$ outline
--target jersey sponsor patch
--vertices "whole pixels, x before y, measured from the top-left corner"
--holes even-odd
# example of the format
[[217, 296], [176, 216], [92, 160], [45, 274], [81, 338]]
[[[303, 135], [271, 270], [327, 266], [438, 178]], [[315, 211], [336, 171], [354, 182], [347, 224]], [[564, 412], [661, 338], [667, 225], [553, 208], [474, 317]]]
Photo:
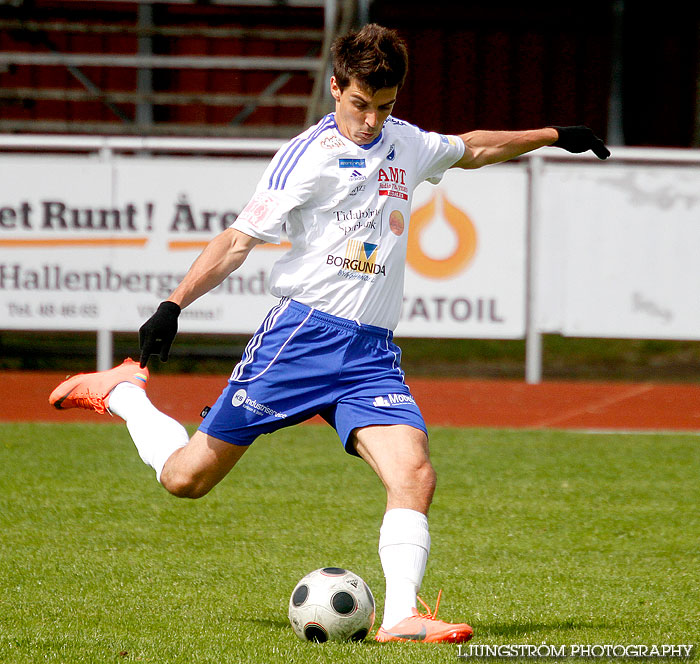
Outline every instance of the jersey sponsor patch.
[[231, 400], [232, 407], [237, 408], [241, 406], [250, 412], [261, 417], [266, 416], [283, 419], [287, 417], [286, 413], [276, 411], [265, 404], [258, 401], [248, 396], [247, 391], [243, 388], [239, 388], [234, 394]]
[[398, 236], [402, 236], [405, 226], [404, 217], [402, 213], [398, 210], [393, 210], [389, 217], [389, 225], [391, 232]]
[[345, 235], [355, 232], [361, 229], [369, 229], [373, 231], [377, 229], [377, 220], [381, 215], [381, 209], [355, 210], [335, 210], [333, 213], [335, 220]]
[[327, 265], [332, 265], [339, 268], [338, 275], [345, 278], [358, 279], [365, 281], [373, 281], [374, 274], [386, 276], [386, 266], [377, 262], [378, 244], [370, 243], [359, 240], [347, 240], [345, 256], [340, 256], [329, 254], [326, 261]]
[[344, 143], [338, 136], [333, 135], [325, 137], [321, 140], [320, 144], [322, 148], [330, 150], [333, 149], [341, 149], [345, 147]]
[[456, 146], [458, 145], [457, 138], [453, 136], [440, 135], [440, 139], [441, 143], [446, 144], [448, 144], [452, 146]]
[[240, 214], [237, 219], [238, 220], [248, 223], [252, 226], [257, 228], [269, 218], [276, 208], [276, 202], [274, 197], [266, 192], [260, 192], [254, 195]]
[[407, 403], [415, 405], [415, 401], [412, 395], [397, 393], [390, 393], [390, 394], [375, 397], [373, 403], [373, 407], [386, 408]]
[[348, 246], [346, 255], [352, 258], [357, 258], [364, 259], [373, 263], [377, 260], [376, 259], [378, 244], [369, 243], [356, 240], [348, 240]]
[[364, 158], [358, 159], [341, 158], [339, 161], [339, 168], [366, 168], [366, 161]]
[[404, 200], [408, 200], [409, 189], [406, 184], [406, 170], [402, 168], [390, 167], [387, 169], [380, 168], [378, 172], [378, 196], [387, 196]]

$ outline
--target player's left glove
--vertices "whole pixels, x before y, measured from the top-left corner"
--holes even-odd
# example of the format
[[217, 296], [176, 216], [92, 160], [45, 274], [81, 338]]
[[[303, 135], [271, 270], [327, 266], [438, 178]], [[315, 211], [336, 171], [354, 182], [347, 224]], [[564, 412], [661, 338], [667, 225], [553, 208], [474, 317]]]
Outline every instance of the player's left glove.
[[167, 361], [169, 354], [170, 348], [178, 330], [178, 319], [181, 309], [176, 303], [169, 301], [163, 301], [155, 312], [139, 329], [139, 340], [141, 352], [140, 361], [140, 367], [145, 368], [151, 354], [159, 354], [161, 361]]
[[555, 126], [551, 127], [557, 130], [559, 136], [553, 146], [562, 148], [572, 153], [581, 153], [591, 149], [597, 157], [602, 160], [606, 159], [610, 156], [610, 152], [606, 147], [601, 139], [596, 136], [591, 129], [585, 126], [580, 125], [578, 126], [561, 127]]

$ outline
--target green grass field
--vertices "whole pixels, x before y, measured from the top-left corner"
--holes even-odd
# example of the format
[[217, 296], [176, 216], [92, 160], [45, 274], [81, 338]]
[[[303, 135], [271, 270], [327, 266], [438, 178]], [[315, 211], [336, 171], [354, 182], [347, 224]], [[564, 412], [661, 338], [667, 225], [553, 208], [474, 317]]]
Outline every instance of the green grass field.
[[[382, 606], [384, 587], [376, 548], [384, 501], [383, 489], [367, 466], [342, 452], [332, 429], [297, 427], [259, 440], [221, 485], [199, 502], [170, 497], [141, 462], [123, 426], [1, 424], [0, 455], [0, 662], [148, 662], [193, 664], [203, 662], [459, 662], [457, 646], [409, 644], [309, 644], [297, 640], [286, 620], [287, 601], [296, 581], [308, 571], [326, 565], [349, 567], [365, 578]], [[445, 588], [440, 617], [469, 622], [475, 628], [475, 644], [700, 644], [700, 438], [692, 435], [603, 435], [492, 430], [433, 429], [432, 456], [440, 478], [431, 516], [433, 547], [421, 595], [432, 605], [440, 587]]]

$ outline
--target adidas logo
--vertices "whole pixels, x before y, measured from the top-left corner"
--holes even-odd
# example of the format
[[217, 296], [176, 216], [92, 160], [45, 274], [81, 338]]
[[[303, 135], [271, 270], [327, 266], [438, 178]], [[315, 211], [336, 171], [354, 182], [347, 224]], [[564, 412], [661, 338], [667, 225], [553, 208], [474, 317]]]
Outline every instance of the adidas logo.
[[366, 176], [362, 174], [359, 170], [356, 169], [351, 173], [350, 178], [351, 181], [359, 181], [366, 180]]

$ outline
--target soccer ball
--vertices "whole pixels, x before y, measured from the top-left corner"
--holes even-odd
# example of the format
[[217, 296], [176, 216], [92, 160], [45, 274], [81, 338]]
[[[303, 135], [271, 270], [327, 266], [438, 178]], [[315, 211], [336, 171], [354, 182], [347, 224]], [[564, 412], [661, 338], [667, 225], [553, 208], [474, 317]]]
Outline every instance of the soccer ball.
[[288, 616], [294, 631], [300, 639], [317, 642], [350, 640], [361, 641], [366, 637], [373, 625], [375, 616], [375, 602], [371, 591], [362, 578], [350, 571], [334, 567], [326, 567], [309, 573], [300, 580], [294, 589], [290, 598]]

